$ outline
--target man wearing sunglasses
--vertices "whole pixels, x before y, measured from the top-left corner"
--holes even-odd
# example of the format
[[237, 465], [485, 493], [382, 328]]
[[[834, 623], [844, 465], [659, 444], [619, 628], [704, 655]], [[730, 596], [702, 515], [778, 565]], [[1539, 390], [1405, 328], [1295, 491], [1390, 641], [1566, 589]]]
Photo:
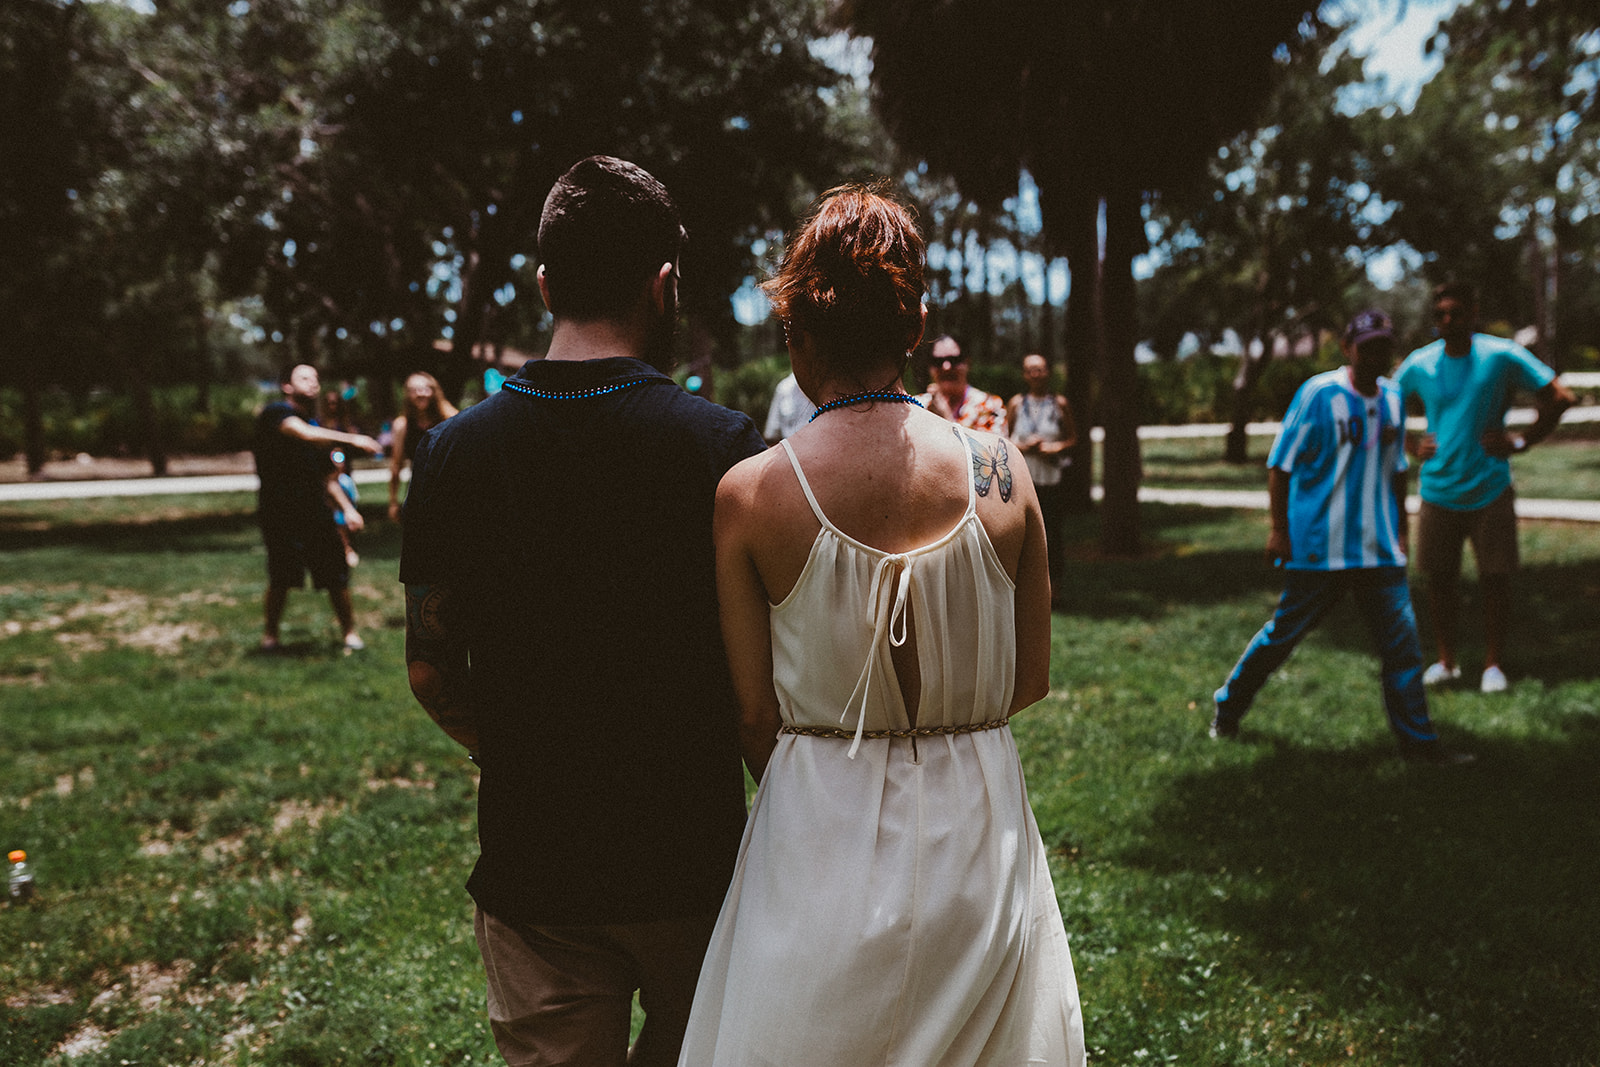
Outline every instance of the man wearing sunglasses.
[[[1433, 310], [1438, 339], [1410, 354], [1394, 374], [1405, 400], [1419, 399], [1427, 417], [1427, 432], [1407, 439], [1410, 452], [1421, 461], [1417, 563], [1427, 578], [1428, 596], [1438, 648], [1438, 661], [1425, 671], [1424, 682], [1433, 686], [1460, 678], [1457, 650], [1460, 567], [1464, 541], [1472, 541], [1483, 598], [1485, 656], [1480, 688], [1485, 693], [1503, 692], [1509, 685], [1501, 663], [1510, 610], [1511, 576], [1519, 563], [1510, 458], [1549, 436], [1574, 398], [1546, 364], [1513, 341], [1473, 331], [1478, 315], [1477, 292], [1469, 285], [1452, 282], [1435, 289]], [[1538, 416], [1526, 430], [1508, 431], [1504, 420], [1515, 390], [1532, 391]]]
[[931, 380], [929, 390], [919, 398], [926, 409], [967, 428], [990, 432], [1005, 436], [1007, 432], [1005, 403], [1001, 398], [968, 385], [968, 362], [956, 340], [948, 335], [942, 335], [933, 341], [928, 364]]

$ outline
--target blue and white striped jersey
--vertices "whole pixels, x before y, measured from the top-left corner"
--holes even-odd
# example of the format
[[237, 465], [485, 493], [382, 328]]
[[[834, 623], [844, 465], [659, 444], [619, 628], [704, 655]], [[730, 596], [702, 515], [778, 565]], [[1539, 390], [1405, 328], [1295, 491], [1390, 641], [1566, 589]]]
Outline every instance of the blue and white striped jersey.
[[1398, 502], [1393, 490], [1393, 474], [1408, 469], [1404, 449], [1404, 412], [1398, 387], [1389, 378], [1378, 378], [1378, 395], [1366, 398], [1352, 386], [1347, 367], [1312, 376], [1296, 393], [1266, 462], [1289, 475], [1289, 520], [1292, 557], [1285, 567], [1322, 571], [1406, 565], [1405, 547], [1398, 537]]

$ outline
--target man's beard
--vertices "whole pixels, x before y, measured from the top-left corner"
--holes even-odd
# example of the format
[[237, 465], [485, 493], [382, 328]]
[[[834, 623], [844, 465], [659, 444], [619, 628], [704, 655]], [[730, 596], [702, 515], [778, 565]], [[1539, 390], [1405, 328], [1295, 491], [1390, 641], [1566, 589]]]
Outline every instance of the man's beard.
[[643, 361], [663, 373], [668, 373], [676, 363], [675, 345], [677, 330], [677, 305], [675, 293], [663, 313], [652, 326], [646, 339], [642, 356]]

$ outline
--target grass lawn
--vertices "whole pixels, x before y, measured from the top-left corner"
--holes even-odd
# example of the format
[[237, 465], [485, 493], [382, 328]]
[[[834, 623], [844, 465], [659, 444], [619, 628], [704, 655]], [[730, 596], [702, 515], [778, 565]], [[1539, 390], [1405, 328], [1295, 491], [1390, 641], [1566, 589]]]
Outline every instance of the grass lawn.
[[[1258, 562], [1264, 515], [1148, 506], [1143, 513], [1156, 551], [1137, 563], [1096, 560], [1092, 518], [1073, 528], [1070, 604], [1056, 619], [1053, 694], [1014, 724], [1074, 950], [1094, 1063], [1595, 1066], [1600, 1060], [1600, 803], [1600, 537], [1592, 526], [1525, 523], [1509, 694], [1492, 699], [1467, 688], [1438, 695], [1433, 710], [1448, 741], [1479, 754], [1475, 766], [1447, 771], [1404, 767], [1391, 753], [1365, 633], [1345, 609], [1336, 613], [1265, 690], [1236, 745], [1206, 738], [1209, 695], [1276, 600], [1276, 576]], [[475, 855], [472, 768], [412, 702], [403, 679], [396, 528], [380, 523], [363, 536], [353, 595], [369, 651], [344, 658], [325, 599], [307, 592], [290, 597], [283, 657], [255, 656], [265, 568], [247, 496], [5, 505], [0, 526], [0, 849], [27, 848], [38, 870], [39, 903], [0, 911], [0, 1064], [457, 1064], [494, 1062], [464, 882]]]
[[[1146, 486], [1164, 488], [1265, 489], [1267, 482], [1265, 463], [1273, 438], [1261, 436], [1248, 438], [1248, 464], [1232, 465], [1222, 460], [1222, 438], [1153, 439], [1141, 442]], [[1595, 424], [1583, 424], [1559, 430], [1554, 437], [1512, 460], [1518, 495], [1525, 498], [1600, 500], [1600, 440], [1594, 439]], [[1412, 474], [1411, 493], [1416, 493], [1416, 475]]]

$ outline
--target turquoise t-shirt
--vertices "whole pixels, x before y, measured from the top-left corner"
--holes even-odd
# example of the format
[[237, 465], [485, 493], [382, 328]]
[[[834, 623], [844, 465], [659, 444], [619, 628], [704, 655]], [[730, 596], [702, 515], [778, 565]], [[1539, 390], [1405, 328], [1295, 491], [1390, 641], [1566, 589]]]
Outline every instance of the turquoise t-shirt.
[[1488, 455], [1479, 440], [1485, 431], [1502, 427], [1515, 389], [1535, 391], [1554, 381], [1555, 373], [1526, 349], [1512, 341], [1485, 334], [1473, 334], [1469, 354], [1459, 357], [1446, 356], [1442, 338], [1411, 353], [1393, 375], [1405, 398], [1419, 396], [1425, 409], [1428, 432], [1436, 436], [1438, 451], [1420, 467], [1420, 496], [1429, 503], [1454, 510], [1473, 510], [1489, 505], [1512, 484], [1509, 461]]

